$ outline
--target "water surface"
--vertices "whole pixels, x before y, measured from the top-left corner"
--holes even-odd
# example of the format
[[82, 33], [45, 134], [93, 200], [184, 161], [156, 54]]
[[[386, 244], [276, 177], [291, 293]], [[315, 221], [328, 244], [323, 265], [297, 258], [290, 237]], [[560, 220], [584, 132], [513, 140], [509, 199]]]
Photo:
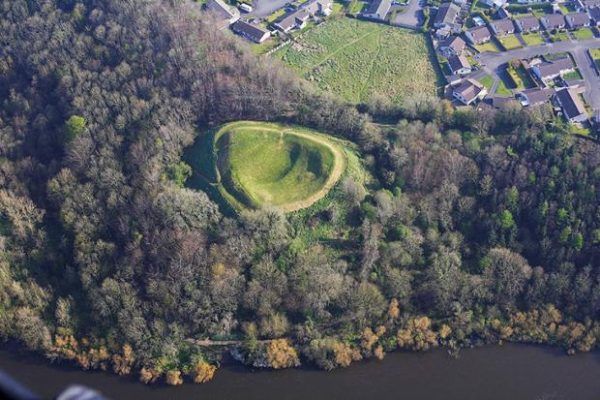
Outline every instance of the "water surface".
[[600, 352], [567, 356], [562, 350], [539, 346], [510, 345], [463, 350], [458, 359], [451, 358], [442, 349], [424, 353], [389, 353], [383, 361], [368, 361], [355, 364], [348, 368], [331, 372], [303, 369], [279, 371], [253, 371], [238, 365], [229, 365], [220, 369], [212, 382], [202, 385], [186, 384], [179, 387], [154, 386], [150, 387], [138, 383], [132, 378], [120, 377], [100, 372], [83, 372], [71, 367], [50, 365], [37, 356], [20, 355], [12, 351], [0, 350], [0, 367], [41, 395], [51, 397], [71, 383], [79, 383], [95, 388], [112, 399], [228, 399], [262, 400], [295, 399], [301, 400], [362, 399], [442, 399], [447, 400], [488, 399], [493, 400], [550, 399], [600, 399]]

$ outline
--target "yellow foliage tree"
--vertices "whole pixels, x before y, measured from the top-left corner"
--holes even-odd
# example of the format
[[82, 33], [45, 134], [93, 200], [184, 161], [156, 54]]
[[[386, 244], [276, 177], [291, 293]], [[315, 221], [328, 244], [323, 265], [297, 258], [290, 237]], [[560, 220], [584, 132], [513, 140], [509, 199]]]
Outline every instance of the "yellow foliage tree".
[[287, 339], [277, 339], [271, 341], [267, 346], [266, 354], [268, 363], [272, 368], [276, 369], [296, 367], [300, 365], [300, 363], [296, 349], [293, 347]]
[[168, 370], [166, 374], [166, 384], [174, 386], [183, 384], [183, 380], [181, 375], [181, 371], [177, 370]]
[[195, 383], [204, 383], [212, 380], [214, 376], [217, 369], [216, 366], [212, 365], [207, 362], [202, 360], [197, 362], [193, 369], [192, 373], [193, 379]]

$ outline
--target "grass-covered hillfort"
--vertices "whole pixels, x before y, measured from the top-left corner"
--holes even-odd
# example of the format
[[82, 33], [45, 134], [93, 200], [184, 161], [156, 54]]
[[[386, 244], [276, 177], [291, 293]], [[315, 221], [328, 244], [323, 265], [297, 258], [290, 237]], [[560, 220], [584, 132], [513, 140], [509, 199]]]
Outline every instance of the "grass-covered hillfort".
[[257, 208], [269, 205], [276, 206], [285, 211], [295, 211], [309, 206], [326, 195], [329, 190], [335, 185], [344, 171], [346, 161], [343, 148], [339, 141], [308, 129], [271, 123], [243, 121], [227, 124], [207, 134], [206, 138], [194, 146], [187, 158], [198, 176], [217, 189], [223, 200], [227, 201], [234, 209]]

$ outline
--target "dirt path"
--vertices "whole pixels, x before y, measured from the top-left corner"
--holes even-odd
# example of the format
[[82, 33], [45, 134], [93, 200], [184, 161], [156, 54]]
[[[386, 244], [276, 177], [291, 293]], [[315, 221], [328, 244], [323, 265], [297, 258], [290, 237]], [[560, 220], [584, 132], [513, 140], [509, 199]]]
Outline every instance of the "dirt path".
[[[276, 206], [285, 212], [291, 212], [306, 208], [323, 198], [333, 188], [340, 178], [344, 171], [346, 166], [346, 159], [341, 149], [326, 138], [316, 133], [310, 134], [292, 129], [278, 129], [267, 126], [263, 122], [247, 121], [242, 122], [234, 122], [225, 126], [234, 127], [238, 124], [248, 128], [277, 133], [295, 135], [320, 144], [328, 148], [334, 156], [334, 160], [332, 168], [327, 179], [322, 188], [305, 199]], [[214, 144], [220, 135], [216, 134]]]

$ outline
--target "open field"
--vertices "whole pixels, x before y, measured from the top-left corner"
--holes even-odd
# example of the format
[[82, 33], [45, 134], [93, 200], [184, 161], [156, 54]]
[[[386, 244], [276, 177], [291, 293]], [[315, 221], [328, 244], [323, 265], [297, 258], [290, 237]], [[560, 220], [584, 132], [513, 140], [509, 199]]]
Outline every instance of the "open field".
[[346, 159], [342, 146], [333, 139], [308, 129], [261, 122], [241, 121], [225, 125], [207, 135], [208, 139], [194, 146], [188, 159], [194, 169], [194, 172], [216, 189], [222, 198], [236, 211], [248, 208], [258, 208], [265, 205], [275, 205], [287, 213], [308, 207], [326, 195], [339, 179], [345, 169]]
[[348, 18], [333, 18], [305, 33], [296, 42], [277, 51], [272, 55], [288, 65], [300, 75], [324, 90], [340, 96], [350, 102], [357, 103], [366, 101], [376, 94], [382, 95], [397, 103], [407, 96], [417, 93], [435, 95], [440, 78], [437, 74], [431, 61], [427, 42], [424, 35], [399, 28]]

